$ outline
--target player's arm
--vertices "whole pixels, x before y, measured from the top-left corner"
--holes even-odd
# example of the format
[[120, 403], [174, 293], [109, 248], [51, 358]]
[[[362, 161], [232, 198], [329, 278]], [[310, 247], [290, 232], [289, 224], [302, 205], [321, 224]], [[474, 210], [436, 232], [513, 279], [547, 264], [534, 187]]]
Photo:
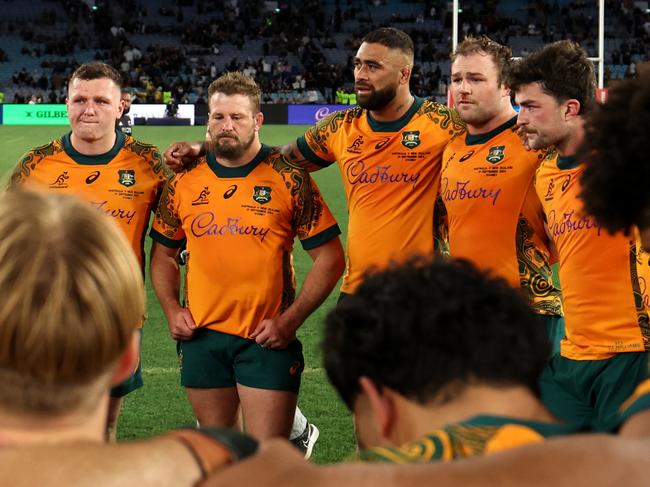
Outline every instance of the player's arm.
[[307, 251], [313, 261], [313, 265], [306, 276], [299, 294], [294, 303], [278, 316], [263, 320], [251, 336], [262, 346], [277, 349], [285, 348], [295, 337], [297, 330], [311, 313], [322, 304], [337, 283], [343, 272], [345, 265], [343, 250], [338, 235], [319, 246]]
[[310, 172], [316, 171], [324, 168], [325, 165], [314, 162], [313, 157], [311, 159], [306, 157], [300, 148], [297, 141], [293, 141], [292, 143], [286, 144], [278, 147], [277, 150], [288, 160], [294, 164], [297, 165]]
[[172, 336], [176, 340], [189, 340], [197, 327], [188, 309], [182, 306], [179, 299], [180, 295], [180, 271], [177, 258], [178, 248], [166, 246], [155, 240], [152, 245], [150, 259], [150, 273], [154, 290], [168, 321], [169, 328]]

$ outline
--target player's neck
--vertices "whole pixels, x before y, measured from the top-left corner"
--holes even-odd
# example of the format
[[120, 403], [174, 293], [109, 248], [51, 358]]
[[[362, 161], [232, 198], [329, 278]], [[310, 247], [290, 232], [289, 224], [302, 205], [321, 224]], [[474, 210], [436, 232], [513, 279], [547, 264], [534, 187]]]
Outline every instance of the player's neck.
[[73, 131], [70, 137], [70, 142], [73, 148], [82, 155], [88, 155], [88, 156], [104, 154], [110, 151], [114, 146], [116, 141], [117, 133], [114, 130], [102, 138], [94, 140], [86, 140], [79, 138]]
[[385, 106], [378, 110], [371, 110], [370, 113], [372, 115], [373, 119], [379, 122], [392, 122], [401, 118], [411, 107], [414, 102], [414, 96], [408, 91], [401, 94], [399, 93]]
[[0, 445], [17, 445], [59, 443], [78, 441], [105, 442], [105, 429], [107, 409], [105, 405], [106, 401], [102, 400], [102, 406], [97, 408], [92, 414], [74, 413], [53, 418], [42, 415], [33, 414], [17, 414], [0, 411]]
[[584, 121], [581, 117], [576, 119], [567, 136], [562, 140], [555, 144], [555, 146], [560, 156], [565, 157], [575, 156], [578, 150], [582, 144], [584, 139]]
[[241, 167], [251, 162], [257, 155], [261, 149], [262, 145], [260, 140], [256, 138], [250, 147], [238, 158], [233, 159], [227, 158], [220, 156], [215, 157], [218, 163], [224, 166], [236, 168], [237, 167]]
[[485, 386], [470, 386], [457, 398], [446, 404], [430, 406], [410, 402], [407, 407], [402, 409], [400, 416], [397, 421], [399, 425], [391, 439], [396, 446], [415, 440], [451, 424], [462, 422], [478, 416], [492, 416], [509, 417], [524, 420], [551, 422], [555, 419], [535, 396], [525, 386], [500, 388]]
[[467, 123], [466, 126], [468, 133], [473, 136], [483, 135], [493, 131], [507, 122], [517, 115], [516, 112], [512, 106], [507, 106], [495, 116], [484, 123], [480, 124], [473, 124]]

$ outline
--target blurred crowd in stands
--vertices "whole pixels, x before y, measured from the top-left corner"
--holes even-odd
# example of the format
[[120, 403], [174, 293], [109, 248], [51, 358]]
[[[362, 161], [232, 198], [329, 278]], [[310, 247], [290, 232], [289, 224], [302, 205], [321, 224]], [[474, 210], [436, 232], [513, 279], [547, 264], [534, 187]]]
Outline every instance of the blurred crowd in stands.
[[[122, 71], [135, 103], [167, 103], [171, 97], [180, 103], [205, 103], [208, 84], [226, 70], [241, 70], [255, 78], [264, 91], [264, 103], [296, 103], [337, 102], [337, 93], [352, 93], [352, 58], [363, 34], [381, 25], [393, 25], [407, 31], [416, 43], [416, 61], [411, 84], [414, 94], [446, 98], [451, 40], [451, 0], [408, 1], [404, 0], [328, 0], [324, 1], [200, 0], [47, 0], [30, 2], [29, 10], [18, 0], [3, 0], [4, 17], [0, 21], [0, 89], [6, 103], [63, 103], [68, 76], [79, 63], [95, 59], [109, 62]], [[512, 47], [515, 56], [522, 56], [547, 42], [567, 38], [579, 41], [592, 56], [597, 57], [597, 2], [589, 0], [483, 1], [461, 1], [460, 35], [485, 34]], [[650, 14], [645, 1], [606, 0], [606, 23], [605, 86], [613, 79], [636, 76], [636, 64], [650, 58]]]

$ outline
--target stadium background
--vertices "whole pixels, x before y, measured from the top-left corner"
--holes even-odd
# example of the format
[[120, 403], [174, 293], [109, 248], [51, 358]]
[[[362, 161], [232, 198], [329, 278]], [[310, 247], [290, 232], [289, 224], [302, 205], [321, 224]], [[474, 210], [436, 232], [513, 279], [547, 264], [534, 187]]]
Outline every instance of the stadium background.
[[[317, 113], [323, 115], [323, 104], [338, 102], [336, 92], [352, 92], [351, 59], [364, 33], [385, 24], [408, 31], [416, 42], [416, 64], [411, 85], [414, 93], [446, 100], [451, 32], [451, 2], [386, 0], [363, 1], [221, 1], [181, 0], [177, 1], [127, 0], [105, 1], [53, 0], [28, 2], [0, 1], [0, 107], [3, 122], [11, 122], [8, 111], [30, 112], [31, 116], [18, 123], [37, 121], [46, 125], [0, 125], [0, 171], [4, 178], [26, 150], [60, 136], [66, 131], [65, 122], [64, 107], [39, 105], [65, 101], [65, 80], [77, 64], [94, 59], [108, 61], [123, 71], [136, 105], [157, 104], [160, 115], [137, 117], [148, 125], [134, 127], [134, 136], [164, 150], [172, 141], [204, 138], [205, 96], [209, 82], [225, 70], [242, 69], [253, 75], [264, 90], [266, 124], [262, 131], [262, 140], [269, 145], [282, 144], [302, 134]], [[567, 38], [579, 41], [592, 57], [597, 57], [598, 0], [513, 1], [460, 1], [460, 35], [484, 33], [512, 47], [515, 56], [523, 56], [547, 42]], [[156, 298], [147, 282], [148, 315], [143, 344], [143, 373], [146, 387], [127, 397], [118, 434], [121, 439], [146, 437], [177, 426], [191, 424], [194, 418], [179, 382], [175, 349]], [[336, 291], [299, 331], [305, 347], [306, 367], [299, 403], [307, 415], [322, 431], [313, 459], [319, 462], [333, 462], [347, 457], [354, 449], [351, 418], [325, 379], [321, 366], [319, 342], [324, 315], [336, 300]], [[647, 1], [605, 1], [605, 87], [625, 77], [633, 77], [648, 63], [650, 40], [650, 11]], [[331, 167], [314, 175], [345, 234], [347, 215], [338, 169]], [[188, 104], [197, 125], [186, 125], [189, 117], [164, 118], [165, 104], [171, 99]], [[309, 258], [297, 245], [294, 254], [299, 281], [309, 266]], [[303, 118], [295, 118], [295, 111], [307, 110]], [[318, 103], [307, 107], [296, 107], [310, 101]], [[10, 103], [34, 105], [6, 106]]]

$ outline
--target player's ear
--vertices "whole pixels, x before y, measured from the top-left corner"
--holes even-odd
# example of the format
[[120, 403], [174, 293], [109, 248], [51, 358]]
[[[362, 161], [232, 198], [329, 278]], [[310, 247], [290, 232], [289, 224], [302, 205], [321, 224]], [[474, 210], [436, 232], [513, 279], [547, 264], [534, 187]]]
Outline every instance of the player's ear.
[[411, 67], [407, 65], [404, 65], [400, 70], [400, 75], [401, 73], [400, 79], [400, 83], [403, 84], [408, 84], [410, 79], [411, 73]]
[[259, 131], [262, 125], [264, 120], [264, 116], [262, 112], [260, 110], [255, 116], [255, 130], [258, 131]]
[[131, 339], [128, 345], [124, 351], [120, 356], [111, 379], [111, 385], [114, 386], [121, 383], [129, 377], [136, 371], [139, 364], [140, 356], [140, 331], [136, 330], [133, 334]]
[[382, 389], [369, 378], [362, 375], [359, 379], [359, 385], [362, 392], [367, 397], [379, 432], [383, 438], [390, 438], [392, 434], [396, 418], [396, 411], [392, 396], [386, 393], [386, 389]]
[[565, 107], [565, 116], [567, 119], [576, 117], [580, 116], [580, 110], [581, 106], [579, 101], [575, 99], [570, 99], [565, 102], [566, 109]]

